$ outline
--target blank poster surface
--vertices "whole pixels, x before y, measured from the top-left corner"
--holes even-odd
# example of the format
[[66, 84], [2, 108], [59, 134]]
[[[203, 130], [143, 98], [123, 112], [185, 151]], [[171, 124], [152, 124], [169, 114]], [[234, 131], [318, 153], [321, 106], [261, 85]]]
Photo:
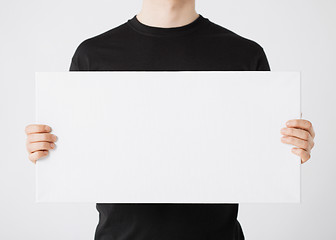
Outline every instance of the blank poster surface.
[[115, 71], [103, 72], [36, 72], [36, 124], [46, 124], [52, 127], [52, 133], [58, 137], [55, 150], [50, 150], [48, 156], [37, 161], [36, 166], [36, 202], [87, 202], [110, 203], [251, 203], [300, 202], [300, 157], [291, 152], [293, 145], [282, 143], [280, 129], [285, 126], [287, 120], [300, 118], [300, 72], [244, 71]]

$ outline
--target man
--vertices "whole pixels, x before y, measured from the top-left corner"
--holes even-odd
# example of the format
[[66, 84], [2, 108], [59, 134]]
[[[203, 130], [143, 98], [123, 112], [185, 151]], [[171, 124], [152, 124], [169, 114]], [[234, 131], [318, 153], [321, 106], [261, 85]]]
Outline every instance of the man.
[[[254, 41], [244, 38], [229, 30], [212, 22], [195, 11], [195, 0], [144, 0], [140, 13], [119, 26], [84, 41], [77, 48], [71, 62], [70, 71], [207, 71], [271, 71], [263, 48]], [[244, 239], [242, 228], [237, 220], [238, 204], [123, 204], [97, 203], [96, 207], [99, 213], [99, 221], [95, 234], [95, 240], [220, 240]], [[296, 145], [292, 152], [300, 156], [303, 163], [310, 158], [310, 151], [313, 146], [314, 132], [310, 121], [299, 119], [293, 119], [288, 126], [280, 132], [285, 135], [281, 142]], [[27, 145], [30, 160], [34, 162], [39, 158], [45, 156], [52, 147], [46, 142], [38, 145], [32, 137], [37, 132], [44, 133], [49, 142], [54, 142], [55, 135], [49, 133], [51, 129], [44, 129], [45, 125], [30, 125], [26, 129], [29, 138]]]

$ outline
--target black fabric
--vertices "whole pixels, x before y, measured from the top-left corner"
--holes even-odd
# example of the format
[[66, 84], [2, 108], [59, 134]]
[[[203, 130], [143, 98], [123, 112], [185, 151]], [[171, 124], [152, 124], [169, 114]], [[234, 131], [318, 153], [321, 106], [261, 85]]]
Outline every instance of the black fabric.
[[[71, 62], [70, 71], [218, 71], [270, 71], [270, 67], [263, 48], [257, 43], [241, 36], [223, 27], [212, 22], [200, 14], [196, 20], [184, 26], [171, 28], [163, 28], [150, 26], [140, 23], [135, 16], [119, 26], [81, 42], [74, 54]], [[245, 238], [237, 218], [239, 204], [158, 204], [142, 203], [138, 204], [130, 203], [97, 203], [96, 207], [99, 213], [99, 221], [95, 234], [95, 240], [241, 240]]]

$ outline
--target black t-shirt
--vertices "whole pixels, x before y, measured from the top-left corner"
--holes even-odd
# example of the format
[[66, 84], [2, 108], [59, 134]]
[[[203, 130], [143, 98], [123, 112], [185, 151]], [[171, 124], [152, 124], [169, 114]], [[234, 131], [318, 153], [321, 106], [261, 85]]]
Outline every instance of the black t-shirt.
[[[139, 22], [135, 16], [119, 26], [81, 42], [75, 52], [71, 62], [70, 71], [220, 71], [271, 71], [263, 48], [257, 43], [241, 36], [223, 27], [212, 22], [200, 14], [196, 20], [184, 26], [169, 28], [152, 27]], [[99, 221], [95, 234], [95, 240], [225, 240], [244, 239], [244, 234], [237, 219], [238, 209], [238, 204], [194, 204], [160, 203], [156, 204], [148, 203], [97, 203], [96, 207], [99, 213]]]

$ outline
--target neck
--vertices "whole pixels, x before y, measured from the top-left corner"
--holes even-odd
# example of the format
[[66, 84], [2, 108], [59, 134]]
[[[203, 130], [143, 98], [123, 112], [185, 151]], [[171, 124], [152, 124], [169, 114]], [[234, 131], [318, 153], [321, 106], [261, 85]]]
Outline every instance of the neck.
[[136, 16], [139, 21], [144, 24], [149, 26], [166, 28], [175, 27], [179, 27], [187, 24], [193, 21], [198, 18], [199, 14], [195, 10], [195, 0], [143, 0], [142, 4], [142, 8], [140, 12]]

